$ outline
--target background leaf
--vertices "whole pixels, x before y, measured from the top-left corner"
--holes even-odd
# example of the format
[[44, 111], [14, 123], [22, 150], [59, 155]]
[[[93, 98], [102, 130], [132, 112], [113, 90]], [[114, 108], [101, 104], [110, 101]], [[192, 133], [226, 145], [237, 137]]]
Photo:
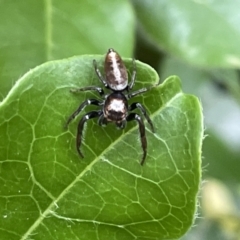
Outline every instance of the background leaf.
[[147, 1], [141, 0], [132, 0], [139, 20], [141, 30], [143, 31], [144, 37], [154, 44], [172, 55], [182, 59], [192, 64], [204, 67], [240, 67], [240, 47], [239, 49], [240, 35], [239, 27], [240, 17], [237, 11], [240, 7], [240, 1], [226, 0], [220, 2], [215, 0], [205, 1], [199, 1], [185, 0], [181, 1], [175, 0], [165, 0], [157, 1], [151, 0]]
[[133, 49], [134, 25], [134, 17], [132, 8], [127, 0], [119, 1], [106, 0], [92, 1], [78, 1], [74, 0], [66, 1], [34, 1], [28, 0], [24, 1], [4, 0], [0, 0], [0, 52], [0, 100], [2, 100], [18, 78], [30, 69], [44, 62], [55, 59], [59, 59], [81, 54], [104, 54], [109, 47], [117, 49], [125, 56], [130, 56]]
[[[139, 164], [142, 155], [136, 123], [130, 122], [124, 131], [117, 131], [111, 123], [105, 128], [100, 128], [95, 121], [88, 122], [85, 134], [85, 139], [82, 149], [85, 155], [85, 159], [80, 159], [75, 148], [75, 136], [77, 121], [71, 124], [68, 130], [64, 130], [63, 126], [67, 118], [83, 100], [89, 97], [99, 97], [92, 93], [70, 94], [69, 88], [100, 84], [93, 70], [92, 61], [94, 57], [100, 64], [101, 70], [103, 57], [87, 55], [59, 61], [48, 62], [30, 71], [19, 80], [0, 106], [0, 158], [1, 162], [0, 209], [2, 216], [0, 222], [2, 239], [52, 239], [77, 239], [80, 235], [82, 239], [168, 239], [177, 238], [184, 234], [191, 225], [196, 209], [197, 194], [201, 175], [201, 144], [203, 131], [201, 109], [198, 101], [195, 97], [182, 93], [178, 77], [170, 77], [159, 87], [135, 99], [142, 102], [149, 112], [157, 132], [152, 134], [147, 125], [148, 155], [146, 163], [143, 167]], [[158, 75], [152, 68], [137, 61], [137, 81], [135, 89], [145, 86], [150, 86], [158, 81]], [[131, 75], [131, 59], [124, 59]]]

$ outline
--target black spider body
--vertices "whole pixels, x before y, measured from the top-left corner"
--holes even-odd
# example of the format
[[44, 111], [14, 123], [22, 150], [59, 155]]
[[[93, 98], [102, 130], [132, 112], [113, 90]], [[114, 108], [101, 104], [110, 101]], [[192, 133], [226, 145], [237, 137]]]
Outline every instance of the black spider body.
[[123, 121], [126, 121], [126, 119], [128, 112], [128, 103], [127, 99], [124, 94], [123, 94], [119, 92], [114, 92], [107, 97], [104, 103], [103, 111], [104, 117], [108, 120], [106, 121], [120, 123]]
[[93, 62], [94, 68], [97, 75], [100, 80], [106, 88], [113, 92], [106, 96], [102, 88], [96, 86], [92, 86], [70, 90], [73, 92], [86, 91], [90, 90], [97, 91], [102, 98], [102, 100], [94, 99], [88, 99], [81, 104], [78, 108], [69, 118], [66, 124], [66, 127], [87, 105], [96, 105], [101, 107], [100, 110], [96, 110], [86, 113], [81, 119], [78, 125], [76, 144], [77, 150], [81, 157], [83, 157], [80, 147], [82, 142], [82, 135], [85, 122], [92, 118], [98, 118], [98, 124], [101, 126], [106, 125], [110, 122], [115, 123], [117, 127], [122, 129], [126, 126], [126, 122], [134, 120], [138, 122], [143, 152], [141, 163], [143, 166], [147, 152], [147, 142], [145, 134], [145, 127], [144, 122], [141, 116], [131, 111], [137, 108], [139, 109], [148, 122], [153, 132], [154, 132], [153, 124], [144, 107], [141, 103], [135, 102], [129, 105], [128, 102], [129, 99], [142, 93], [146, 92], [156, 85], [149, 88], [143, 88], [133, 92], [130, 92], [134, 85], [136, 76], [136, 69], [135, 60], [133, 60], [133, 71], [130, 84], [128, 81], [128, 77], [127, 70], [119, 54], [112, 49], [109, 49], [106, 55], [104, 64], [105, 78], [104, 78], [98, 68], [95, 59]]

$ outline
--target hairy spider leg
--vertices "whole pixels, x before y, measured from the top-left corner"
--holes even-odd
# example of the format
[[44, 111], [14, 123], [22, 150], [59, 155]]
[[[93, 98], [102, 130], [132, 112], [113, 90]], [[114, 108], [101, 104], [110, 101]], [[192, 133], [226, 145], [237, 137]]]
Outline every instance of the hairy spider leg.
[[129, 99], [136, 96], [146, 92], [152, 89], [152, 88], [157, 87], [160, 83], [160, 78], [159, 81], [156, 85], [155, 83], [154, 85], [147, 88], [143, 88], [135, 91], [131, 93], [127, 94], [127, 99]]
[[100, 106], [104, 103], [103, 102], [95, 99], [89, 99], [85, 101], [78, 107], [78, 108], [68, 119], [65, 126], [66, 128], [72, 120], [87, 106], [90, 105], [95, 105]]
[[108, 85], [106, 81], [102, 75], [99, 69], [98, 69], [96, 60], [94, 58], [93, 63], [93, 65], [96, 73], [98, 77], [105, 87], [108, 88]]
[[80, 150], [81, 145], [82, 141], [82, 135], [84, 127], [85, 122], [90, 119], [97, 117], [99, 117], [102, 113], [102, 111], [100, 110], [98, 111], [92, 111], [84, 115], [79, 122], [78, 127], [76, 142], [76, 147], [79, 154], [82, 158], [84, 157], [81, 151]]
[[131, 90], [133, 87], [135, 83], [136, 77], [136, 64], [135, 59], [132, 59], [133, 70], [131, 78], [131, 81], [128, 86], [128, 90]]
[[129, 107], [129, 111], [131, 111], [137, 108], [139, 109], [146, 119], [150, 126], [153, 133], [155, 132], [153, 124], [150, 118], [147, 113], [146, 109], [145, 108], [141, 103], [136, 102], [132, 103]]
[[105, 96], [104, 95], [104, 90], [102, 88], [95, 86], [89, 86], [87, 87], [79, 88], [71, 89], [70, 92], [75, 93], [83, 91], [90, 91], [88, 90], [92, 91], [93, 90], [98, 92], [101, 97]]
[[130, 113], [127, 117], [127, 121], [129, 121], [136, 120], [138, 123], [139, 127], [139, 131], [141, 139], [141, 143], [143, 151], [143, 154], [142, 159], [140, 163], [142, 166], [144, 162], [146, 157], [147, 151], [147, 141], [145, 133], [145, 126], [143, 121], [141, 117], [136, 113]]

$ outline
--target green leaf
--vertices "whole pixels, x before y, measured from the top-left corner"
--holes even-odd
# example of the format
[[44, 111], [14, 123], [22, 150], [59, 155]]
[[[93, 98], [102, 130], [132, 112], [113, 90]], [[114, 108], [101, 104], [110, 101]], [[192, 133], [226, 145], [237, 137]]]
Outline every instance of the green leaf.
[[160, 1], [150, 0], [132, 0], [134, 4], [141, 28], [148, 39], [160, 48], [167, 52], [192, 64], [207, 67], [240, 67], [240, 50], [239, 46], [240, 38], [240, 32], [239, 27], [240, 17], [239, 13], [240, 5], [240, 1], [230, 0], [225, 0], [221, 1], [213, 0], [209, 1], [175, 0], [164, 0]]
[[106, 0], [90, 1], [67, 1], [63, 0], [53, 1], [38, 1], [26, 0], [22, 1], [8, 0], [2, 0], [0, 3], [0, 40], [0, 101], [4, 98], [13, 85], [16, 80], [29, 69], [49, 60], [58, 59], [84, 54], [103, 54], [107, 49], [111, 47], [118, 50], [124, 56], [130, 57], [133, 51], [134, 37], [134, 16], [132, 8], [127, 0], [119, 1]]
[[[85, 139], [82, 148], [85, 158], [81, 159], [75, 150], [75, 139], [77, 124], [82, 115], [70, 125], [68, 130], [63, 128], [67, 118], [85, 98], [99, 98], [96, 93], [73, 94], [68, 91], [72, 88], [93, 85], [101, 86], [93, 69], [92, 60], [96, 59], [102, 72], [103, 57], [87, 55], [59, 61], [48, 62], [32, 70], [20, 78], [0, 106], [0, 175], [0, 233], [2, 239], [136, 239], [169, 239], [181, 237], [192, 224], [194, 219], [201, 176], [201, 145], [203, 134], [201, 107], [197, 98], [182, 92], [179, 79], [173, 75], [158, 87], [132, 100], [141, 102], [146, 106], [157, 132], [152, 134], [147, 123], [148, 155], [144, 166], [140, 165], [142, 150], [140, 144], [137, 123], [129, 122], [126, 130], [118, 131], [112, 123], [105, 128], [99, 127], [96, 120], [89, 121], [85, 130]], [[144, 86], [150, 86], [158, 82], [158, 74], [147, 65], [137, 61], [137, 77], [135, 90]], [[131, 59], [124, 59], [130, 75], [132, 71]]]
[[[178, 75], [182, 80], [182, 87], [185, 92], [193, 93], [200, 98], [205, 113], [204, 115], [206, 130], [205, 134], [208, 136], [204, 141], [203, 150], [203, 166], [207, 166], [207, 171], [204, 172], [204, 178], [208, 178], [212, 177], [220, 179], [221, 181], [229, 183], [229, 181], [236, 182], [240, 182], [240, 175], [238, 170], [240, 169], [239, 146], [240, 137], [237, 133], [239, 124], [239, 118], [237, 117], [239, 110], [238, 106], [236, 104], [226, 91], [235, 91], [239, 90], [236, 73], [232, 70], [223, 70], [215, 73], [213, 76], [216, 76], [216, 81], [220, 81], [227, 86], [227, 90], [223, 90], [211, 82], [212, 76], [204, 70], [198, 68], [194, 68], [180, 61], [168, 57], [163, 64], [163, 67], [160, 71], [161, 73], [160, 77], [163, 78], [174, 73]], [[221, 121], [216, 121], [216, 119], [221, 119]], [[216, 152], [215, 149], [219, 149]]]

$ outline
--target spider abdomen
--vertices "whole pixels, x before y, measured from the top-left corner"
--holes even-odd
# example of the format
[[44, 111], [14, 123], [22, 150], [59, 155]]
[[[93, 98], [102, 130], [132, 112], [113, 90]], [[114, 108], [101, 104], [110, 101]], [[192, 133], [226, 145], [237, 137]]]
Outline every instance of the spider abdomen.
[[112, 90], [117, 91], [121, 91], [125, 89], [128, 85], [128, 76], [126, 68], [121, 58], [118, 53], [113, 50], [114, 49], [109, 49], [105, 59], [105, 66], [106, 80], [108, 85]]

